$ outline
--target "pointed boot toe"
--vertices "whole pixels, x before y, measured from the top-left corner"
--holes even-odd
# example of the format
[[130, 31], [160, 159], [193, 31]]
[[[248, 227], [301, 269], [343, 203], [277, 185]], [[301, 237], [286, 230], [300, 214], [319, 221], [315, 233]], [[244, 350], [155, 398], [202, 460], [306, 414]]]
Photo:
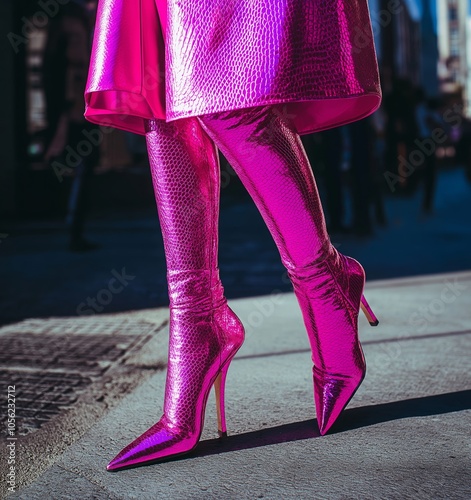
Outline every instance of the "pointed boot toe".
[[169, 302], [169, 345], [163, 416], [158, 422], [122, 450], [106, 467], [110, 471], [150, 464], [191, 452], [196, 447], [201, 435], [208, 396], [213, 385], [215, 386], [219, 433], [224, 435], [226, 431], [224, 400], [226, 375], [231, 361], [244, 341], [244, 329], [242, 323], [228, 305], [219, 275], [218, 262], [218, 227], [220, 184], [220, 173], [218, 152], [214, 143], [207, 135], [195, 117], [170, 123], [157, 119], [145, 120], [146, 142], [165, 253]]
[[352, 398], [364, 379], [365, 371], [358, 377], [352, 377], [326, 374], [314, 368], [313, 373], [315, 405], [317, 418], [320, 434], [324, 435], [329, 431]]
[[107, 471], [113, 471], [143, 465], [168, 457], [189, 452], [197, 445], [197, 439], [186, 438], [180, 434], [176, 435], [167, 429], [163, 421], [165, 417], [145, 432], [119, 452], [117, 456], [107, 465]]

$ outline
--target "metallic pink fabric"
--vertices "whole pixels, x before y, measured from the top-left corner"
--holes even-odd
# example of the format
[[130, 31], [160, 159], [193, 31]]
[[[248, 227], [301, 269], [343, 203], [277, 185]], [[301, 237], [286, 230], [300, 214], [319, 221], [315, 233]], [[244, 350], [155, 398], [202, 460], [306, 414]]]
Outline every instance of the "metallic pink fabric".
[[368, 9], [367, 0], [259, 0], [255, 1], [168, 0], [167, 18], [159, 22], [159, 12], [164, 12], [164, 0], [158, 0], [158, 10], [154, 0], [100, 0], [88, 82], [85, 94], [86, 105], [85, 116], [88, 120], [144, 134], [144, 119], [152, 117], [170, 120], [269, 104], [279, 104], [290, 117], [298, 133], [303, 134], [341, 125], [367, 116], [379, 106], [381, 97], [377, 64]]
[[224, 382], [230, 362], [244, 340], [244, 330], [240, 321], [227, 304], [218, 272], [217, 261], [220, 173], [216, 148], [194, 117], [172, 123], [156, 120], [148, 124], [146, 137], [159, 216], [165, 248], [170, 305], [169, 352], [163, 416], [158, 422], [120, 452], [108, 465], [108, 471], [137, 465], [190, 451], [197, 445], [204, 421], [204, 412], [210, 388], [216, 383], [220, 434], [225, 434], [226, 428], [224, 417]]
[[327, 233], [321, 204], [312, 170], [299, 136], [291, 119], [271, 105], [198, 117], [207, 132], [228, 160], [253, 198], [274, 239], [293, 285], [302, 312], [312, 351], [314, 386], [317, 417], [321, 434], [325, 434], [336, 420], [363, 380], [366, 366], [358, 336], [358, 315], [365, 278], [364, 270], [358, 262], [339, 253], [332, 245]]
[[145, 135], [145, 119], [158, 118], [165, 118], [165, 46], [155, 0], [99, 0], [88, 78], [85, 91], [85, 119], [101, 125], [109, 126]]

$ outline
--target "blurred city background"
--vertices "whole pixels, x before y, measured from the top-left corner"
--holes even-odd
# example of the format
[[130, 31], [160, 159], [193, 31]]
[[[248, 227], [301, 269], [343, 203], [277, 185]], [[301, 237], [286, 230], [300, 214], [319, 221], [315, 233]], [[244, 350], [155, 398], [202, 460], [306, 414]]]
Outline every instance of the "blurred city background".
[[[86, 152], [74, 149], [81, 133], [93, 134], [93, 128], [83, 120], [83, 96], [96, 7], [96, 1], [50, 0], [1, 0], [0, 21], [2, 28], [2, 66], [0, 88], [3, 97], [0, 158], [0, 325], [24, 318], [57, 315], [76, 315], [150, 308], [168, 304], [163, 250], [148, 166], [144, 137], [114, 130], [95, 146], [90, 139]], [[361, 260], [370, 280], [470, 269], [471, 225], [471, 10], [468, 0], [369, 0], [381, 74], [384, 102], [373, 116], [349, 126], [302, 137], [320, 188], [332, 241], [343, 252]], [[273, 242], [253, 204], [227, 162], [221, 157], [220, 267], [228, 298], [247, 297], [291, 289]], [[122, 278], [124, 289], [107, 303], [84, 309], [83, 302], [105, 286], [118, 273]]]

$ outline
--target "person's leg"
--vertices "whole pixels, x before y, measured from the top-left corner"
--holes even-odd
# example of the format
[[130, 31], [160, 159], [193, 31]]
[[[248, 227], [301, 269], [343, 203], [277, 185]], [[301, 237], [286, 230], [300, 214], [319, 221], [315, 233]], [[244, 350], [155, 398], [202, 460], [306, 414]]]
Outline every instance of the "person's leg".
[[150, 164], [165, 252], [170, 303], [169, 355], [163, 418], [119, 453], [107, 468], [113, 470], [160, 459], [189, 451], [196, 446], [202, 430], [204, 407], [209, 390], [215, 385], [218, 402], [219, 430], [222, 435], [226, 432], [224, 418], [224, 382], [229, 363], [243, 342], [244, 331], [240, 322], [227, 304], [217, 267], [218, 225], [220, 184], [219, 163], [216, 147], [194, 117], [169, 123], [162, 120], [148, 121], [146, 137]]
[[424, 192], [423, 197], [422, 208], [422, 212], [426, 214], [431, 214], [433, 211], [433, 202], [435, 190], [436, 180], [436, 158], [434, 154], [430, 156], [425, 158], [423, 174]]
[[[69, 248], [72, 251], [86, 251], [96, 249], [98, 245], [90, 242], [83, 235], [84, 231], [85, 221], [89, 211], [90, 201], [90, 193], [92, 185], [93, 173], [97, 160], [97, 148], [94, 148], [90, 154], [82, 158], [80, 163], [75, 169], [71, 192], [69, 199], [68, 214], [68, 220], [70, 233]], [[69, 144], [75, 152], [80, 141], [84, 139], [83, 133], [83, 129], [92, 130], [93, 126], [83, 123], [71, 122], [69, 126]]]
[[[198, 118], [239, 176], [259, 209], [276, 243], [301, 307], [313, 354], [316, 408], [320, 430], [323, 435], [331, 427], [362, 381], [365, 373], [365, 364], [357, 332], [357, 320], [365, 277], [363, 269], [356, 260], [340, 255], [332, 245], [326, 230], [324, 216], [312, 170], [299, 137], [288, 117], [282, 114], [277, 106], [266, 106], [200, 116]], [[372, 324], [376, 320], [370, 316]]]

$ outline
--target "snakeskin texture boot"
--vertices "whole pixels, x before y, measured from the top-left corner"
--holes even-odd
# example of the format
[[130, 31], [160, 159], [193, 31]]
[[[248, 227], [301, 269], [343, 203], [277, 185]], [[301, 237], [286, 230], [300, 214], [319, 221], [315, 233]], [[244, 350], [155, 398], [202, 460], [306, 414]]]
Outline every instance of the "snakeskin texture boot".
[[230, 362], [243, 343], [244, 330], [240, 321], [227, 304], [217, 267], [219, 198], [220, 188], [219, 161], [216, 148], [195, 117], [168, 123], [162, 120], [149, 120], [146, 125], [146, 138], [156, 200], [166, 256], [168, 287], [170, 303], [169, 351], [163, 416], [159, 421], [121, 451], [107, 466], [110, 471], [144, 464], [187, 453], [196, 447], [201, 435], [207, 398], [211, 388], [215, 386], [219, 434], [223, 437], [226, 433], [224, 405], [224, 391], [226, 375]]
[[335, 422], [360, 385], [365, 375], [366, 364], [358, 337], [358, 314], [361, 306], [373, 326], [377, 321], [362, 294], [365, 281], [364, 269], [356, 260], [342, 255], [331, 244], [326, 228], [324, 216], [314, 176], [303, 146], [290, 118], [280, 106], [265, 106], [218, 113], [198, 117], [207, 132], [231, 164], [255, 202], [275, 241], [294, 288], [303, 316], [312, 351], [315, 404], [320, 433], [325, 434]]

